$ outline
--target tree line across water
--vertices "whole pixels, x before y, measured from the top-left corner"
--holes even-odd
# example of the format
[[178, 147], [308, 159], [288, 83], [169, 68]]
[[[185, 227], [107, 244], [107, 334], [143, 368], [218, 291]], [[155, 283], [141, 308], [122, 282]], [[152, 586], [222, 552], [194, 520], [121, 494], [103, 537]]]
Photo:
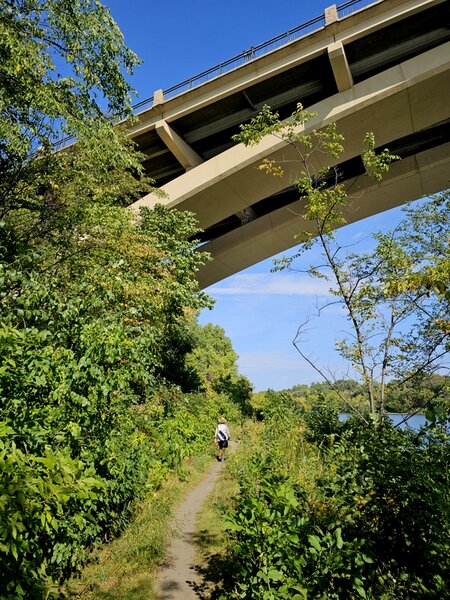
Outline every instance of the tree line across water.
[[[432, 374], [418, 385], [403, 385], [394, 380], [388, 382], [386, 389], [385, 409], [387, 413], [424, 414], [441, 405], [448, 398], [449, 382], [449, 377], [445, 375]], [[299, 384], [282, 391], [288, 394], [301, 404], [307, 406], [313, 403], [325, 402], [343, 413], [351, 412], [352, 407], [363, 412], [367, 411], [367, 395], [364, 385], [352, 379], [342, 379], [331, 382], [318, 382], [310, 384]], [[264, 404], [265, 392], [253, 394], [252, 404], [256, 408], [260, 400]]]

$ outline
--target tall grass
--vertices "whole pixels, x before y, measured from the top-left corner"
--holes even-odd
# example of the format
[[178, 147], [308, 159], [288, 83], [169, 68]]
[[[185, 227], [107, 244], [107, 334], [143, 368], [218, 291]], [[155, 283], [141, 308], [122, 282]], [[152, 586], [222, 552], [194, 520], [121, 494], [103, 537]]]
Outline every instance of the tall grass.
[[171, 521], [174, 507], [188, 490], [202, 478], [205, 466], [212, 460], [212, 450], [185, 461], [181, 474], [172, 474], [165, 479], [160, 489], [135, 506], [134, 515], [130, 524], [120, 537], [94, 550], [89, 564], [78, 578], [72, 578], [65, 587], [64, 593], [66, 597], [81, 600], [155, 600], [156, 596], [153, 590], [159, 568], [164, 558], [169, 538], [172, 532]]

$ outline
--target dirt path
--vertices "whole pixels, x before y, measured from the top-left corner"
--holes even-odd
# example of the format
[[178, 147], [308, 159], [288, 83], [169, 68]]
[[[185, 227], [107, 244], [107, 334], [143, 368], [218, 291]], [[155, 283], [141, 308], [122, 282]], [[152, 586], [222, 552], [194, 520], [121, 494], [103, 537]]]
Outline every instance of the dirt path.
[[156, 594], [157, 600], [197, 600], [202, 598], [202, 578], [195, 565], [195, 556], [196, 550], [194, 542], [195, 527], [197, 515], [206, 499], [213, 490], [223, 464], [218, 462], [210, 466], [201, 482], [187, 495], [185, 499], [178, 507], [175, 512], [175, 525], [177, 532], [170, 545], [167, 558], [167, 565], [160, 575]]

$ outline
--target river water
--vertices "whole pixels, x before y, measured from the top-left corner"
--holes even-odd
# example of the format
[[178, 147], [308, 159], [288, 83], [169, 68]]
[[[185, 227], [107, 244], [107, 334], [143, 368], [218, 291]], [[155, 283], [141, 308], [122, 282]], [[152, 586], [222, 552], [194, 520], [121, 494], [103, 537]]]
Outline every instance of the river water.
[[[403, 413], [388, 413], [388, 416], [396, 426], [401, 423], [400, 427], [402, 428], [409, 427], [414, 430], [418, 430], [421, 427], [426, 424], [426, 420], [425, 415], [421, 414], [411, 415], [413, 416]], [[409, 416], [408, 420], [404, 423], [403, 421]]]
[[[408, 415], [408, 413], [387, 413], [387, 416], [390, 418], [394, 425], [399, 425], [403, 429], [407, 427], [417, 431], [426, 423], [425, 415], [421, 414], [412, 415]], [[344, 421], [349, 417], [348, 413], [341, 413], [339, 416], [340, 420]]]

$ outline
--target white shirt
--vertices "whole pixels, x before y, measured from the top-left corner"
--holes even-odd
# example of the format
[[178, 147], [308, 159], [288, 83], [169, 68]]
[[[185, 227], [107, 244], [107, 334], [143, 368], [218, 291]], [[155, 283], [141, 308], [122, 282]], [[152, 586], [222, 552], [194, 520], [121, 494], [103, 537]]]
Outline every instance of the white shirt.
[[216, 439], [220, 440], [219, 431], [223, 433], [226, 437], [227, 441], [230, 437], [230, 434], [229, 429], [227, 425], [222, 423], [219, 423], [216, 428], [215, 435]]

